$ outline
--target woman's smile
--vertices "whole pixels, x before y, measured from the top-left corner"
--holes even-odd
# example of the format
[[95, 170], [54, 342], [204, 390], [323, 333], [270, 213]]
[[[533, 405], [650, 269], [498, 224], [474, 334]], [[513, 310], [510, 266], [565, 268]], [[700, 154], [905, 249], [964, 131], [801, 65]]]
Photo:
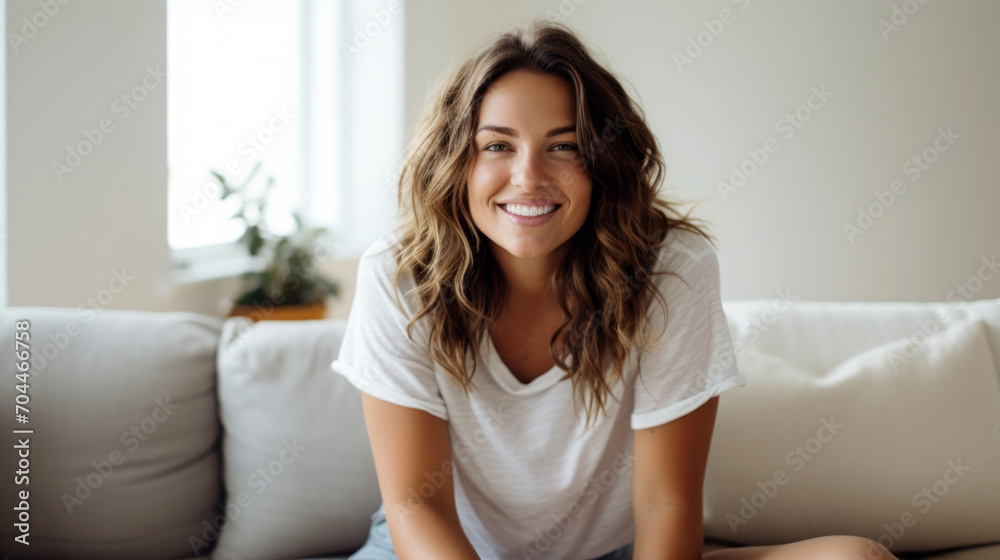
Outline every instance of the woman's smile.
[[552, 204], [543, 206], [516, 204], [502, 204], [497, 206], [503, 214], [514, 224], [526, 226], [534, 226], [541, 225], [551, 220], [561, 206]]

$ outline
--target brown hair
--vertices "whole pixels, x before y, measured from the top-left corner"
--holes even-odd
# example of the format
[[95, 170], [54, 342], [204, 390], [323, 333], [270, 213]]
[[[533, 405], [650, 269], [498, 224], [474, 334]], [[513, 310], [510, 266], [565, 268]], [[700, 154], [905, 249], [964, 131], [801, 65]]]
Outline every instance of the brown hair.
[[[648, 344], [646, 312], [652, 297], [659, 299], [666, 319], [666, 303], [649, 276], [669, 229], [679, 228], [700, 234], [714, 245], [711, 235], [656, 194], [666, 168], [656, 140], [641, 111], [614, 75], [593, 59], [585, 46], [565, 24], [532, 20], [503, 32], [458, 65], [452, 67], [430, 97], [407, 150], [399, 184], [399, 206], [405, 217], [394, 283], [398, 300], [398, 283], [402, 274], [412, 274], [422, 308], [407, 325], [408, 337], [418, 319], [429, 316], [429, 353], [468, 394], [472, 374], [466, 371], [467, 350], [477, 351], [477, 343], [499, 316], [507, 284], [473, 221], [469, 210], [466, 179], [475, 160], [474, 138], [481, 99], [491, 84], [508, 71], [520, 69], [562, 77], [570, 84], [576, 103], [576, 129], [581, 159], [593, 183], [589, 214], [551, 282], [560, 307], [568, 317], [549, 342], [550, 353], [572, 382], [575, 396], [592, 395], [585, 407], [588, 427], [595, 411], [604, 411], [605, 400], [615, 382], [621, 379], [630, 350]], [[571, 368], [555, 350], [561, 334], [573, 357]]]

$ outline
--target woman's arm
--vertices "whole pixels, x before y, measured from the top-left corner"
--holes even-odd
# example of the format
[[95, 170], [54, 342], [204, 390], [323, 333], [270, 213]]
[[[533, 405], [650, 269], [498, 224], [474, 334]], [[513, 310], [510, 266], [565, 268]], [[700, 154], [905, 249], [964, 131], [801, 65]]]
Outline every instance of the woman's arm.
[[633, 510], [636, 532], [633, 559], [638, 560], [700, 560], [703, 543], [702, 514], [702, 496], [705, 471], [718, 402], [717, 395], [695, 410], [666, 424], [634, 432]]
[[478, 559], [477, 554], [461, 528], [454, 501], [450, 441], [445, 421], [427, 412], [390, 403], [362, 393], [362, 402], [367, 431], [372, 448], [378, 482], [385, 509], [387, 524], [397, 557], [401, 559]]

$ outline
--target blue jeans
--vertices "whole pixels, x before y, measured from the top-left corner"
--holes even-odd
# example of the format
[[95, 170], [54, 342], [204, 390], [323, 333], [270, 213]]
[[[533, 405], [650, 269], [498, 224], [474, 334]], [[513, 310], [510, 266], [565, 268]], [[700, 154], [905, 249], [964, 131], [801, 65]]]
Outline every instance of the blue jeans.
[[[372, 522], [368, 537], [364, 545], [349, 558], [349, 560], [397, 560], [397, 559], [387, 526], [385, 512], [383, 503], [371, 517]], [[593, 560], [631, 560], [634, 546], [630, 544], [617, 550]]]

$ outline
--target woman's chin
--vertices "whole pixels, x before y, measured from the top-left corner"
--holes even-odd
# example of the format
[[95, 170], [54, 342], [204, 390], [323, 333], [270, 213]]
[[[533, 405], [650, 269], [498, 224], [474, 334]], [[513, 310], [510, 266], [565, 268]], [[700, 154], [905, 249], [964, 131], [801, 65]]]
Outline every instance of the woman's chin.
[[520, 259], [536, 259], [551, 256], [554, 251], [559, 247], [555, 244], [523, 243], [505, 243], [499, 245], [506, 253], [512, 257]]

